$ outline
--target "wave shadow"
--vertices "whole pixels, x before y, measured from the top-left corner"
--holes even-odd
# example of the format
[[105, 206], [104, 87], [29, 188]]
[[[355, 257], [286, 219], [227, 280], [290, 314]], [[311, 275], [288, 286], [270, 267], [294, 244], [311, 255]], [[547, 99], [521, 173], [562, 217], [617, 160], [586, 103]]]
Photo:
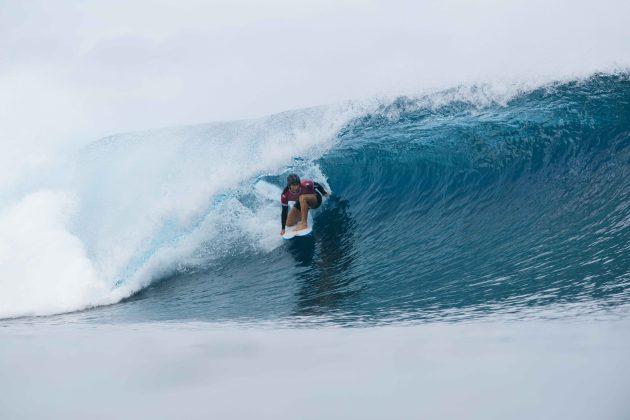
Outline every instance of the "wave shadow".
[[301, 238], [288, 244], [288, 249], [299, 267], [304, 267], [298, 277], [302, 281], [297, 294], [296, 308], [291, 315], [296, 316], [314, 316], [331, 315], [343, 309], [344, 305], [348, 303], [349, 299], [361, 289], [354, 286], [357, 278], [352, 273], [356, 255], [355, 239], [353, 234], [356, 224], [350, 212], [349, 201], [333, 196], [316, 217], [317, 226], [312, 237]]

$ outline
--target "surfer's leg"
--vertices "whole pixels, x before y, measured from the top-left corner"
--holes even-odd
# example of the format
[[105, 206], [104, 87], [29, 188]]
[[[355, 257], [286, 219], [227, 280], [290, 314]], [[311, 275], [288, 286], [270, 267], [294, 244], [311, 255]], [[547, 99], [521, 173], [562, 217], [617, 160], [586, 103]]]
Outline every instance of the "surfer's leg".
[[297, 223], [300, 213], [299, 209], [294, 206], [290, 211], [287, 217], [286, 227], [287, 226], [293, 226]]
[[315, 194], [304, 194], [299, 197], [299, 201], [301, 210], [301, 224], [299, 229], [304, 229], [308, 227], [307, 221], [307, 217], [309, 208], [316, 208], [320, 205]]

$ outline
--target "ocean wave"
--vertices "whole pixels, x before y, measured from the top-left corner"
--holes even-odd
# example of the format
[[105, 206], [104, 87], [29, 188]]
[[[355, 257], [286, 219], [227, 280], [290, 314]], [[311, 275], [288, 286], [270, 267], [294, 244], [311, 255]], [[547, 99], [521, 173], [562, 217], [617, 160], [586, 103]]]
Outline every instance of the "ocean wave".
[[[130, 299], [105, 311], [153, 319], [206, 318], [213, 319], [311, 317], [384, 320], [456, 317], [460, 314], [529, 312], [533, 309], [581, 305], [589, 310], [627, 304], [630, 284], [629, 234], [630, 81], [623, 72], [534, 87], [467, 86], [422, 95], [375, 100], [284, 113], [258, 120], [218, 123], [113, 136], [95, 143], [77, 154], [71, 191], [42, 192], [50, 203], [72, 202], [65, 216], [44, 209], [37, 217], [51, 221], [66, 242], [54, 238], [55, 246], [31, 255], [41, 272], [23, 270], [23, 262], [4, 250], [0, 317], [63, 312]], [[315, 236], [286, 244], [279, 239], [279, 192], [285, 175], [292, 170], [322, 182], [334, 193], [315, 214]], [[84, 271], [69, 272], [59, 269], [60, 260], [67, 267], [81, 261]], [[28, 275], [28, 287], [15, 287]], [[42, 241], [35, 233], [30, 244]]]

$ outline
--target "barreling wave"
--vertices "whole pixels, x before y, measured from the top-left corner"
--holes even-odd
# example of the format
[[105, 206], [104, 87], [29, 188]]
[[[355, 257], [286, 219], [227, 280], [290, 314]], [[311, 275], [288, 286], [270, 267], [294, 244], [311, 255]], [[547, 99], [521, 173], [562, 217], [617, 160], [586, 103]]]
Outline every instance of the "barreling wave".
[[[281, 319], [386, 322], [392, 320], [453, 319], [488, 313], [515, 317], [597, 312], [623, 307], [630, 302], [630, 81], [627, 74], [609, 74], [504, 94], [483, 86], [454, 89], [420, 97], [404, 97], [367, 106], [347, 105], [285, 113], [260, 120], [217, 124], [117, 136], [97, 142], [78, 156], [78, 200], [66, 229], [83, 244], [82, 261], [88, 260], [101, 296], [82, 300], [84, 307], [114, 302], [132, 295], [121, 304], [99, 309], [107, 317], [150, 319]], [[279, 237], [279, 188], [289, 170], [320, 181], [331, 188], [334, 194], [316, 213], [314, 237], [283, 243]], [[1, 314], [42, 313], [26, 298], [24, 304]], [[44, 313], [81, 308], [76, 306], [49, 306]]]
[[353, 212], [353, 272], [362, 284], [360, 303], [369, 304], [376, 311], [421, 317], [473, 311], [532, 313], [532, 308], [580, 306], [585, 311], [628, 303], [630, 279], [630, 82], [627, 77], [598, 75], [586, 81], [552, 85], [519, 95], [503, 104], [480, 105], [460, 100], [435, 107], [426, 107], [426, 100], [400, 99], [373, 114], [359, 118], [341, 131], [339, 145], [322, 160], [323, 171]]

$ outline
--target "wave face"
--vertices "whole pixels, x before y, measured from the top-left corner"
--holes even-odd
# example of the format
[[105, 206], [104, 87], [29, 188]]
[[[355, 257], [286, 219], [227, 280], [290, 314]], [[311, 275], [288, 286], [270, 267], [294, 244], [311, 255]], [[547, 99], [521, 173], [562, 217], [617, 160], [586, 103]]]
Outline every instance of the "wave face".
[[[353, 288], [361, 298], [343, 307], [354, 312], [438, 317], [452, 311], [454, 316], [472, 311], [536, 313], [548, 307], [581, 306], [581, 311], [628, 302], [630, 278], [630, 82], [624, 77], [598, 76], [587, 81], [554, 85], [517, 96], [503, 105], [496, 104], [480, 107], [462, 100], [431, 108], [423, 101], [399, 100], [375, 114], [362, 117], [342, 131], [340, 146], [323, 158], [322, 167], [341, 198], [338, 205], [349, 213], [338, 247], [347, 251], [344, 260], [330, 271], [345, 272], [343, 279], [357, 279]], [[321, 218], [332, 236], [340, 224]]]
[[[630, 299], [630, 79], [624, 75], [596, 75], [587, 80], [557, 83], [507, 96], [499, 95], [489, 87], [460, 88], [415, 98], [404, 97], [359, 110], [352, 106], [291, 112], [256, 121], [228, 123], [117, 136], [94, 143], [78, 157], [79, 203], [68, 229], [85, 246], [84, 254], [106, 294], [84, 302], [85, 306], [124, 301], [70, 316], [115, 320], [287, 320], [351, 323], [436, 319], [460, 319], [489, 314], [511, 317], [549, 316], [606, 311], [626, 307]], [[279, 192], [285, 175], [293, 170], [328, 185], [334, 193], [315, 214], [314, 236], [284, 243], [279, 239]]]

